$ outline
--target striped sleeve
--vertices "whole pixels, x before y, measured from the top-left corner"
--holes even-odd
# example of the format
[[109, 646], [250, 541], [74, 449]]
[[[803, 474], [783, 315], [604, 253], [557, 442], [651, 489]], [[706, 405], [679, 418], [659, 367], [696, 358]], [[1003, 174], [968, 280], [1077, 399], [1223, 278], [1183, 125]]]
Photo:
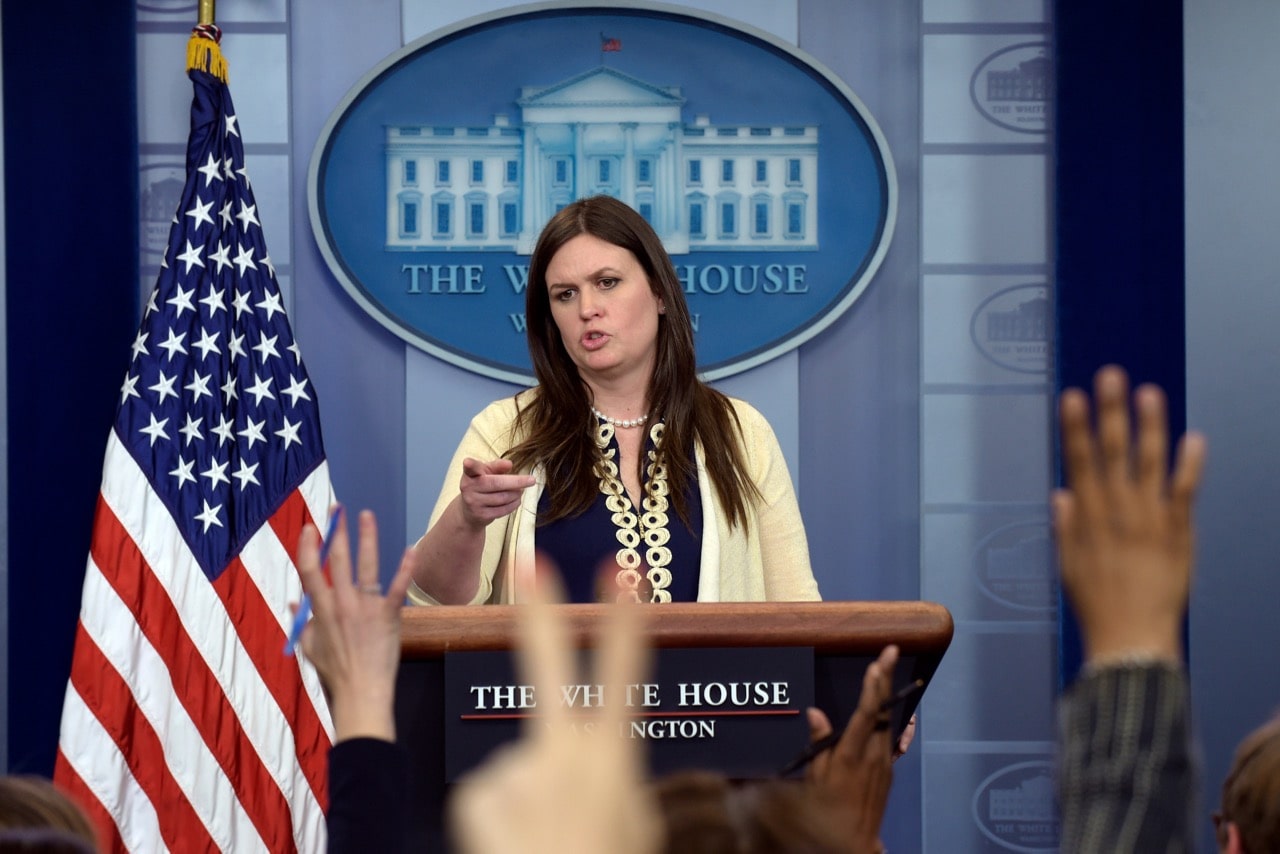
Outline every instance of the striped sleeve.
[[1062, 699], [1059, 712], [1060, 741], [1058, 782], [1062, 817], [1062, 852], [1107, 851], [1122, 852], [1191, 852], [1195, 795], [1195, 768], [1189, 728], [1188, 685], [1182, 669], [1160, 664], [1108, 667], [1083, 675]]

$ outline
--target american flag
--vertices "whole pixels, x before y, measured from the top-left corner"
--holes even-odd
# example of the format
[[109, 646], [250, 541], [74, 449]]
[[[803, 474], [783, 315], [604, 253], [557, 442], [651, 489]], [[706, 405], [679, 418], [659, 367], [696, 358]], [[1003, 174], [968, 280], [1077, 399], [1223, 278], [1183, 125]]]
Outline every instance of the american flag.
[[620, 39], [607, 36], [603, 32], [600, 34], [601, 46], [601, 52], [617, 52], [622, 50], [622, 44]]
[[311, 667], [282, 653], [291, 620], [287, 605], [301, 597], [294, 554], [302, 525], [324, 518], [332, 499], [315, 395], [286, 316], [246, 171], [240, 131], [227, 86], [215, 73], [223, 68], [217, 46], [206, 28], [192, 43], [208, 57], [190, 72], [194, 88], [185, 185], [158, 278], [136, 337], [108, 441], [55, 768], [55, 780], [86, 806], [99, 827], [104, 849], [137, 851], [321, 851], [325, 846], [326, 766], [332, 726], [318, 679]]

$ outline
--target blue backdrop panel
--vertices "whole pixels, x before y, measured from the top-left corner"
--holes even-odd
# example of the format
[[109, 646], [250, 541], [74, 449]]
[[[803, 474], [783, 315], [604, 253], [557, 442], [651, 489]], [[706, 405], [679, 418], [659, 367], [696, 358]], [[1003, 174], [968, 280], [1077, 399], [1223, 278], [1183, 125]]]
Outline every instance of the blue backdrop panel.
[[49, 0], [3, 4], [4, 125], [7, 276], [7, 327], [9, 447], [9, 686], [8, 752], [10, 771], [52, 774], [62, 698], [66, 686], [103, 454], [137, 318], [137, 227], [134, 14], [133, 4], [98, 4], [90, 15], [78, 0]]
[[[1111, 361], [1125, 366], [1135, 384], [1153, 381], [1166, 389], [1172, 430], [1178, 436], [1185, 430], [1185, 314], [1182, 0], [1151, 0], [1121, 4], [1068, 0], [1055, 4], [1057, 44], [1056, 182], [1057, 188], [1056, 259], [1056, 387], [1089, 386], [1095, 369]], [[1080, 640], [1075, 621], [1063, 602], [1061, 661], [1063, 684], [1069, 682], [1081, 664]]]

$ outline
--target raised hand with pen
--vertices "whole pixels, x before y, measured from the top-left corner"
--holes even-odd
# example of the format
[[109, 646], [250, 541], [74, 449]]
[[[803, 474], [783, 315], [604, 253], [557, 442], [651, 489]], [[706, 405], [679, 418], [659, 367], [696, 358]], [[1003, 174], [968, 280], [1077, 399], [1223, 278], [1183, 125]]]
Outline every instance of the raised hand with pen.
[[[298, 560], [302, 583], [315, 617], [301, 631], [300, 649], [316, 668], [328, 694], [335, 730], [335, 742], [358, 737], [372, 737], [391, 741], [395, 738], [393, 698], [400, 653], [400, 611], [410, 580], [410, 563], [404, 558], [384, 597], [378, 579], [377, 530], [372, 512], [360, 512], [358, 551], [353, 576], [347, 532], [342, 509], [336, 507], [330, 528], [332, 533], [321, 549], [318, 532], [312, 525], [304, 529], [299, 543]], [[331, 582], [325, 582], [322, 551], [329, 551]]]
[[[892, 692], [893, 672], [899, 656], [898, 648], [890, 644], [867, 668], [858, 705], [844, 730], [831, 749], [816, 752], [808, 769], [807, 778], [847, 830], [851, 852], [878, 852], [884, 850], [878, 835], [892, 780], [892, 764], [895, 752], [890, 729], [890, 712], [896, 699]], [[809, 711], [810, 734], [816, 745], [828, 742], [834, 732], [824, 713], [815, 708]], [[911, 683], [907, 690], [918, 690], [920, 683]]]
[[[311, 597], [304, 592], [301, 601], [293, 612], [293, 620], [290, 633], [287, 639], [284, 649], [284, 654], [289, 657], [294, 654], [304, 629], [312, 614], [312, 606]], [[333, 542], [335, 533], [342, 515], [342, 509], [340, 505], [334, 505], [330, 513], [329, 520], [324, 538], [319, 547], [318, 563], [322, 571], [328, 560], [328, 554]]]

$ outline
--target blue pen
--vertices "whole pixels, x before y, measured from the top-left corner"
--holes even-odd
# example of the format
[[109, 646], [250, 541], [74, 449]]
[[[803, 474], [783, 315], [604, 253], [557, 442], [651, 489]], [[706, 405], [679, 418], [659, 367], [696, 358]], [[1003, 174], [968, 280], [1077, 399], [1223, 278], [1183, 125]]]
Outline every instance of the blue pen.
[[[311, 601], [310, 596], [304, 593], [295, 616], [291, 631], [283, 651], [285, 656], [292, 656], [311, 613]], [[333, 538], [335, 534], [342, 511], [341, 506], [337, 506], [332, 512], [328, 523], [326, 535], [321, 545], [319, 555], [319, 564], [322, 569], [326, 563]]]

